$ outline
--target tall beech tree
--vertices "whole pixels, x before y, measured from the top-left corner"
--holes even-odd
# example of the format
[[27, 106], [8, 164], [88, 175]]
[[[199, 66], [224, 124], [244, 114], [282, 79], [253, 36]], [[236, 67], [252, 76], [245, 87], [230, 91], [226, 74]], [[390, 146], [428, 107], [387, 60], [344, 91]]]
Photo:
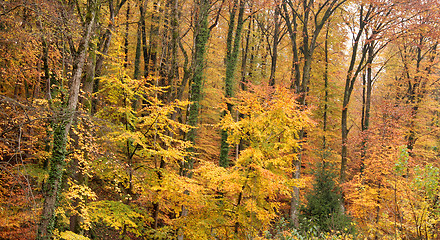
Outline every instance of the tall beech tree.
[[[347, 71], [342, 106], [341, 129], [341, 135], [342, 141], [340, 173], [340, 181], [344, 183], [346, 176], [346, 172], [348, 144], [348, 134], [349, 130], [348, 125], [348, 106], [355, 82], [358, 76], [362, 71], [365, 67], [365, 60], [367, 56], [368, 45], [362, 45], [362, 38], [364, 34], [366, 26], [371, 22], [372, 17], [374, 13], [375, 6], [371, 5], [365, 6], [363, 4], [358, 7], [360, 8], [359, 15], [357, 30], [353, 33], [354, 37], [352, 41], [351, 57], [350, 64]], [[361, 58], [358, 60], [356, 59]]]
[[[235, 71], [237, 63], [238, 58], [238, 54], [240, 47], [241, 37], [241, 33], [243, 28], [244, 20], [245, 0], [234, 0], [230, 16], [228, 32], [226, 43], [227, 43], [226, 50], [226, 54], [225, 61], [226, 65], [225, 88], [225, 97], [230, 99], [233, 95], [233, 90]], [[219, 162], [220, 166], [225, 167], [229, 167], [229, 144], [225, 141], [227, 141], [227, 133], [224, 129], [221, 132], [221, 138], [220, 157]], [[227, 101], [227, 111], [232, 112], [232, 104]], [[237, 23], [235, 27], [235, 22], [237, 7], [238, 8], [238, 12]]]
[[[210, 9], [211, 11], [212, 4], [210, 0], [201, 0], [196, 2], [194, 30], [194, 45], [192, 63], [192, 78], [190, 82], [190, 95], [189, 100], [192, 102], [189, 106], [187, 120], [187, 124], [193, 127], [187, 134], [186, 138], [192, 143], [195, 143], [196, 137], [196, 129], [198, 122], [200, 106], [200, 102], [202, 98], [202, 84], [204, 76], [206, 49], [210, 33], [210, 31], [217, 25], [218, 17], [217, 15], [214, 23], [210, 26], [209, 25]], [[184, 172], [193, 168], [194, 159], [191, 156], [182, 167]]]
[[[112, 36], [115, 29], [115, 19], [118, 15], [120, 10], [127, 0], [123, 0], [114, 2], [114, 0], [108, 0], [109, 19], [108, 24], [105, 28], [105, 31], [101, 25], [99, 25], [101, 32], [105, 32], [99, 37], [99, 41], [97, 49], [101, 54], [98, 55], [96, 60], [94, 73], [95, 73], [93, 80], [93, 93], [97, 93], [99, 90], [99, 78], [102, 74], [102, 67], [106, 56], [109, 50], [112, 40]], [[94, 98], [92, 100], [92, 105], [91, 110], [92, 114], [97, 113], [98, 103], [98, 99]]]
[[[440, 214], [439, 201], [440, 111], [438, 71], [439, 3], [435, 1], [349, 0], [288, 0], [266, 1], [242, 0], [83, 0], [17, 0], [0, 2], [0, 165], [0, 239], [251, 239], [435, 239], [439, 234]], [[228, 148], [235, 145], [234, 161]]]
[[[314, 53], [318, 43], [318, 38], [327, 21], [337, 9], [347, 1], [345, 0], [328, 0], [320, 3], [317, 7], [314, 0], [295, 1], [287, 0], [283, 0], [282, 6], [283, 8], [283, 18], [285, 19], [291, 42], [293, 55], [292, 64], [292, 75], [295, 76], [291, 85], [298, 95], [299, 93], [298, 102], [306, 107], [306, 96], [309, 91], [309, 84], [311, 76], [311, 71]], [[298, 217], [299, 211], [299, 188], [295, 187], [293, 188], [290, 212], [290, 217], [295, 226], [299, 226], [299, 221]], [[301, 161], [301, 153], [298, 158], [293, 161], [296, 169], [293, 175], [294, 179], [300, 179]], [[300, 52], [304, 58], [301, 72], [299, 57]], [[302, 29], [300, 39], [297, 40], [298, 29]], [[301, 132], [299, 136], [301, 140], [304, 136], [304, 132]], [[300, 26], [296, 25], [299, 20]], [[296, 44], [299, 40], [300, 45]], [[289, 5], [289, 11], [287, 7]]]
[[92, 31], [99, 15], [99, 7], [100, 1], [95, 0], [88, 1], [85, 9], [86, 15], [83, 24], [83, 33], [77, 48], [71, 38], [69, 42], [73, 55], [73, 69], [72, 76], [69, 82], [69, 92], [68, 99], [65, 110], [59, 110], [55, 117], [54, 138], [53, 148], [50, 163], [49, 178], [45, 187], [45, 199], [38, 234], [38, 239], [48, 239], [52, 238], [53, 233], [56, 223], [56, 215], [55, 211], [58, 205], [62, 186], [62, 180], [65, 169], [66, 146], [68, 137], [68, 133], [71, 127], [75, 114], [78, 102], [81, 78], [86, 60], [89, 42], [93, 33]]
[[[397, 13], [396, 4], [373, 3], [365, 5], [361, 4], [359, 7], [359, 17], [358, 21], [348, 20], [356, 24], [351, 26], [353, 38], [350, 63], [347, 71], [342, 105], [341, 130], [342, 147], [341, 145], [341, 156], [340, 179], [343, 183], [346, 179], [345, 174], [348, 156], [348, 135], [349, 131], [348, 122], [348, 116], [349, 104], [355, 83], [359, 76], [362, 76], [362, 97], [361, 120], [361, 130], [366, 138], [366, 133], [370, 125], [370, 119], [371, 99], [373, 83], [378, 76], [385, 68], [388, 60], [382, 61], [382, 65], [378, 66], [376, 71], [374, 65], [380, 54], [389, 43], [397, 37], [400, 33], [399, 31], [395, 32], [396, 36], [391, 36], [391, 31], [395, 26], [401, 16]], [[366, 139], [362, 143], [361, 159], [365, 158], [366, 150]]]

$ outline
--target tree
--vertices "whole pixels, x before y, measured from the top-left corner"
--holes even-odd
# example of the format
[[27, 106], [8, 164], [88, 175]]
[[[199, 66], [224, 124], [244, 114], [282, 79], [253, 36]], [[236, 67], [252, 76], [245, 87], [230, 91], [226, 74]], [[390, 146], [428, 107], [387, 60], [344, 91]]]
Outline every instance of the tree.
[[66, 107], [66, 111], [60, 111], [55, 118], [54, 139], [52, 154], [50, 161], [50, 165], [49, 178], [46, 184], [45, 194], [46, 194], [39, 228], [38, 239], [51, 239], [56, 222], [55, 211], [58, 204], [59, 196], [62, 186], [62, 179], [65, 167], [66, 145], [69, 131], [71, 127], [78, 102], [81, 78], [86, 59], [87, 48], [92, 34], [92, 31], [99, 13], [99, 1], [89, 1], [86, 10], [87, 14], [85, 19], [82, 37], [77, 48], [71, 44], [71, 49], [74, 50], [73, 67], [73, 73], [70, 81], [68, 101]]
[[[225, 97], [230, 99], [233, 95], [233, 81], [235, 73], [235, 70], [238, 58], [238, 53], [240, 46], [241, 36], [241, 32], [243, 28], [244, 20], [245, 0], [240, 0], [240, 3], [238, 5], [238, 0], [234, 0], [233, 6], [230, 17], [227, 40], [226, 39], [227, 45], [226, 56], [225, 60], [226, 64], [225, 89]], [[220, 150], [220, 158], [219, 162], [220, 166], [225, 167], [229, 167], [229, 147], [227, 142], [227, 132], [223, 130], [221, 133], [221, 138], [222, 138]], [[237, 26], [235, 26], [235, 13], [238, 6], [239, 10], [237, 21]], [[232, 112], [232, 104], [227, 102], [227, 111]]]
[[[192, 68], [193, 69], [191, 82], [190, 83], [190, 95], [189, 99], [191, 103], [189, 107], [187, 119], [187, 124], [193, 127], [188, 133], [186, 137], [191, 143], [195, 143], [196, 135], [196, 129], [198, 121], [200, 105], [200, 101], [202, 98], [202, 83], [204, 76], [205, 61], [206, 47], [211, 29], [216, 26], [218, 20], [212, 25], [208, 27], [209, 19], [209, 14], [211, 7], [211, 2], [208, 0], [201, 0], [197, 2], [194, 35], [194, 44]], [[192, 169], [194, 161], [191, 157], [182, 167], [185, 176], [188, 172], [187, 171]]]
[[[292, 70], [294, 80], [291, 85], [298, 95], [299, 93], [298, 102], [306, 107], [306, 96], [309, 91], [310, 76], [314, 52], [317, 46], [318, 37], [325, 24], [334, 12], [347, 1], [343, 0], [331, 0], [325, 1], [316, 7], [313, 0], [295, 1], [287, 0], [283, 2], [283, 17], [287, 24], [292, 46], [293, 57]], [[295, 187], [293, 189], [290, 214], [290, 218], [295, 225], [298, 226], [299, 202], [299, 189]], [[293, 176], [294, 179], [300, 179], [301, 159], [301, 154], [297, 160], [294, 160], [296, 170]], [[297, 34], [298, 30], [297, 19], [301, 22], [302, 32], [300, 42], [300, 48], [297, 43]], [[302, 72], [300, 72], [299, 57], [299, 49], [304, 57], [304, 62], [302, 68]], [[289, 15], [286, 4], [290, 7], [291, 12]], [[305, 136], [302, 132], [299, 137], [301, 139]], [[290, 28], [293, 22], [294, 28]], [[292, 14], [292, 19], [290, 19], [290, 14]]]
[[321, 231], [329, 232], [332, 231], [343, 231], [349, 227], [349, 218], [341, 211], [340, 206], [341, 208], [340, 202], [342, 197], [341, 190], [335, 181], [335, 177], [330, 170], [325, 168], [323, 164], [317, 167], [315, 174], [315, 179], [313, 185], [313, 189], [306, 195], [307, 205], [304, 206], [302, 215], [307, 219], [311, 219]]
[[[240, 153], [232, 173], [239, 176], [239, 189], [234, 212], [238, 213], [234, 225], [234, 230], [236, 234], [242, 231], [247, 234], [254, 234], [265, 229], [276, 214], [277, 204], [275, 200], [277, 195], [289, 195], [289, 188], [299, 183], [290, 181], [288, 173], [293, 171], [291, 159], [299, 157], [294, 153], [299, 146], [298, 137], [300, 130], [306, 128], [309, 124], [308, 114], [300, 110], [291, 91], [282, 87], [271, 88], [266, 86], [250, 86], [250, 91], [241, 92], [237, 103], [234, 104], [245, 117], [236, 123], [229, 114], [223, 121], [223, 127], [229, 131], [229, 143], [239, 143], [241, 139], [248, 143], [247, 148]], [[247, 214], [250, 218], [244, 218]]]

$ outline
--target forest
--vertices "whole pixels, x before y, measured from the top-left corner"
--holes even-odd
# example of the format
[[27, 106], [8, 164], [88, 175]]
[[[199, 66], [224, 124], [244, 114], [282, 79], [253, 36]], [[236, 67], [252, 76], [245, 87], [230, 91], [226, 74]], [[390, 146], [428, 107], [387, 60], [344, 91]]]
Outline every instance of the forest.
[[416, 240], [440, 239], [440, 52], [440, 0], [66, 0], [0, 0], [0, 239], [178, 239], [281, 239], [395, 239]]

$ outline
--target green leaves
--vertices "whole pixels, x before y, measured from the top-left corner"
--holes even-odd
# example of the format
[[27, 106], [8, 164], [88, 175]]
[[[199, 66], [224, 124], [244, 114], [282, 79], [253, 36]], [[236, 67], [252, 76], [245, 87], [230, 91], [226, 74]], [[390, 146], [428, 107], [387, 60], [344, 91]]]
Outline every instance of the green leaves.
[[440, 193], [439, 184], [440, 175], [439, 174], [439, 168], [435, 167], [431, 164], [422, 167], [420, 166], [416, 166], [414, 170], [414, 174], [415, 174], [413, 182], [413, 186], [419, 191], [424, 193], [428, 199], [433, 199], [437, 196], [438, 197]]
[[149, 221], [146, 219], [142, 215], [138, 213], [130, 206], [118, 201], [109, 201], [105, 200], [91, 203], [89, 207], [89, 211], [91, 222], [102, 223], [110, 227], [121, 231], [125, 228], [126, 230], [139, 235], [138, 222], [142, 221]]
[[400, 152], [398, 160], [395, 164], [395, 170], [397, 174], [401, 176], [407, 174], [408, 163], [409, 155], [408, 150], [405, 146], [401, 146], [400, 148], [399, 146], [399, 152]]

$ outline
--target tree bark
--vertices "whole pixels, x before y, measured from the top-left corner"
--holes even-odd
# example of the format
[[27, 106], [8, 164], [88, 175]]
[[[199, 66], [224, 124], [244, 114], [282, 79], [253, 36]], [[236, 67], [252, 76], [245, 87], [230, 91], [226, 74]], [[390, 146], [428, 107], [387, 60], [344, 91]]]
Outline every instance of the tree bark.
[[[160, 21], [159, 8], [159, 4], [158, 0], [157, 0], [153, 2], [153, 12], [151, 18], [150, 34], [149, 39], [149, 43], [147, 57], [143, 56], [145, 57], [143, 58], [147, 60], [145, 64], [145, 71], [144, 75], [146, 78], [151, 75], [156, 73], [157, 63], [158, 43], [159, 27]], [[155, 83], [151, 81], [149, 82], [154, 85]]]
[[[237, 24], [236, 29], [234, 35], [234, 28], [235, 10], [238, 0], [235, 0], [233, 10], [230, 17], [230, 23], [228, 33], [227, 45], [226, 66], [225, 89], [225, 97], [230, 99], [233, 95], [233, 88], [235, 71], [238, 58], [238, 52], [240, 47], [241, 33], [243, 26], [243, 22], [244, 8], [245, 0], [240, 0], [239, 7], [239, 12], [237, 20]], [[221, 135], [221, 145], [220, 152], [219, 165], [223, 167], [229, 167], [229, 145], [227, 142], [228, 135], [226, 131], [222, 130]], [[231, 103], [227, 103], [227, 108], [229, 112], [232, 112], [232, 107], [233, 107]], [[223, 116], [225, 116], [227, 112], [223, 112]]]
[[368, 9], [366, 13], [364, 13], [364, 6], [361, 6], [360, 16], [359, 21], [359, 28], [352, 48], [351, 59], [349, 67], [347, 72], [344, 91], [343, 103], [342, 107], [341, 126], [341, 137], [342, 141], [341, 152], [340, 180], [340, 183], [344, 183], [346, 179], [345, 178], [345, 174], [347, 162], [348, 140], [348, 135], [349, 131], [348, 126], [348, 107], [350, 100], [351, 94], [353, 90], [355, 82], [359, 74], [365, 66], [365, 60], [367, 52], [367, 47], [363, 45], [361, 53], [361, 58], [357, 65], [355, 70], [356, 63], [356, 59], [358, 55], [358, 50], [360, 43], [360, 39], [364, 32], [365, 26], [370, 20], [370, 16], [372, 13], [373, 8], [371, 5]]
[[363, 135], [362, 134], [361, 151], [361, 162], [360, 171], [362, 175], [365, 166], [364, 164], [367, 151], [367, 142], [368, 140], [367, 135], [367, 131], [369, 127], [370, 123], [370, 113], [371, 103], [372, 81], [372, 65], [374, 58], [374, 41], [370, 43], [369, 42], [367, 47], [368, 51], [367, 54], [368, 54], [366, 62], [366, 73], [363, 77], [363, 100], [362, 111], [361, 128]]
[[[289, 26], [288, 29], [292, 44], [293, 60], [292, 66], [294, 74], [293, 88], [295, 88], [296, 93], [299, 94], [298, 99], [299, 104], [305, 109], [307, 105], [306, 99], [309, 89], [309, 85], [311, 74], [311, 70], [314, 52], [316, 48], [319, 35], [325, 24], [336, 10], [347, 1], [345, 0], [327, 0], [320, 4], [318, 11], [314, 12], [313, 8], [315, 1], [313, 0], [303, 0], [299, 2], [300, 6], [295, 7], [291, 0], [283, 0], [284, 18]], [[295, 186], [292, 191], [292, 196], [290, 214], [291, 221], [297, 228], [299, 225], [298, 217], [299, 209], [299, 189]], [[297, 18], [302, 25], [300, 29], [302, 29], [301, 40], [302, 44], [300, 48], [304, 61], [301, 78], [297, 45], [296, 33], [298, 28], [297, 23]], [[292, 160], [292, 164], [295, 168], [292, 178], [300, 179], [301, 160], [302, 156], [302, 150], [298, 149], [298, 158]], [[286, 4], [289, 6], [293, 16], [292, 21], [286, 21], [289, 17]], [[304, 129], [302, 130], [298, 139], [302, 141], [305, 135]], [[311, 19], [313, 19], [313, 26], [309, 25]], [[291, 22], [294, 25], [294, 29], [291, 29]], [[312, 28], [311, 35], [308, 33]], [[297, 12], [301, 9], [303, 13]]]
[[56, 223], [55, 210], [58, 204], [59, 196], [62, 186], [62, 178], [65, 166], [66, 144], [69, 131], [74, 117], [74, 113], [77, 107], [82, 73], [86, 59], [87, 48], [90, 40], [98, 9], [98, 5], [96, 1], [89, 2], [88, 9], [88, 17], [84, 32], [77, 51], [74, 56], [74, 63], [73, 71], [69, 86], [69, 97], [66, 111], [59, 113], [56, 117], [57, 121], [54, 132], [54, 141], [52, 155], [50, 162], [49, 178], [45, 189], [44, 196], [45, 198], [37, 239], [51, 239]]
[[125, 28], [124, 43], [124, 68], [127, 68], [128, 64], [128, 47], [129, 43], [128, 39], [129, 31], [129, 27], [130, 9], [130, 5], [131, 4], [127, 3], [126, 16], [126, 24]]
[[175, 80], [179, 78], [178, 59], [178, 51], [179, 31], [178, 0], [169, 0], [169, 5], [171, 9], [171, 33], [170, 50], [171, 58], [170, 69], [168, 75], [168, 82], [170, 86], [170, 90], [168, 96], [168, 102], [174, 101], [176, 97], [176, 84]]
[[[117, 1], [118, 5], [114, 6], [114, 0], [110, 0], [108, 1], [110, 13], [109, 19], [109, 23], [105, 32], [101, 38], [98, 47], [98, 49], [101, 54], [99, 54], [96, 60], [95, 73], [93, 87], [93, 93], [97, 93], [99, 90], [99, 80], [102, 73], [102, 66], [104, 62], [105, 56], [108, 52], [112, 38], [112, 35], [114, 30], [115, 18], [118, 14], [121, 7], [125, 4], [127, 0]], [[93, 97], [91, 111], [93, 116], [97, 111], [98, 99]]]
[[[136, 41], [136, 48], [134, 66], [134, 74], [133, 78], [135, 79], [139, 79], [140, 77], [140, 60], [142, 52], [142, 23], [143, 21], [141, 16], [138, 22], [137, 36]], [[141, 5], [140, 8], [142, 8]]]
[[322, 161], [322, 167], [325, 168], [327, 164], [326, 158], [328, 157], [327, 154], [327, 141], [326, 136], [327, 132], [328, 116], [328, 102], [329, 94], [328, 83], [329, 67], [328, 46], [329, 32], [330, 22], [328, 22], [326, 31], [324, 47], [325, 66], [324, 69], [324, 94], [323, 125], [323, 130], [322, 149], [323, 153], [322, 154], [323, 163]]
[[[208, 20], [210, 5], [210, 0], [200, 0], [198, 3], [195, 27], [194, 52], [192, 68], [193, 68], [192, 77], [190, 84], [190, 95], [189, 99], [191, 103], [189, 106], [187, 124], [193, 127], [187, 134], [186, 139], [194, 144], [196, 139], [196, 128], [198, 124], [199, 111], [200, 107], [200, 102], [202, 98], [202, 83], [204, 76], [205, 61], [206, 51], [206, 47], [210, 33], [210, 30], [208, 26]], [[185, 176], [191, 176], [191, 171], [193, 167], [194, 161], [193, 157], [188, 157], [181, 169], [181, 174]], [[190, 147], [189, 151], [194, 151], [194, 149]]]
[[[288, 31], [292, 47], [292, 54], [291, 79], [291, 83], [290, 87], [291, 89], [295, 89], [296, 93], [299, 93], [301, 76], [299, 60], [298, 52], [297, 39], [297, 34], [298, 28], [297, 17], [295, 13], [293, 13], [292, 20], [290, 20], [290, 18], [287, 7], [287, 3], [286, 0], [283, 0], [282, 7], [283, 11], [281, 15], [284, 19], [286, 21], [287, 31]], [[293, 29], [292, 27], [293, 24]]]

